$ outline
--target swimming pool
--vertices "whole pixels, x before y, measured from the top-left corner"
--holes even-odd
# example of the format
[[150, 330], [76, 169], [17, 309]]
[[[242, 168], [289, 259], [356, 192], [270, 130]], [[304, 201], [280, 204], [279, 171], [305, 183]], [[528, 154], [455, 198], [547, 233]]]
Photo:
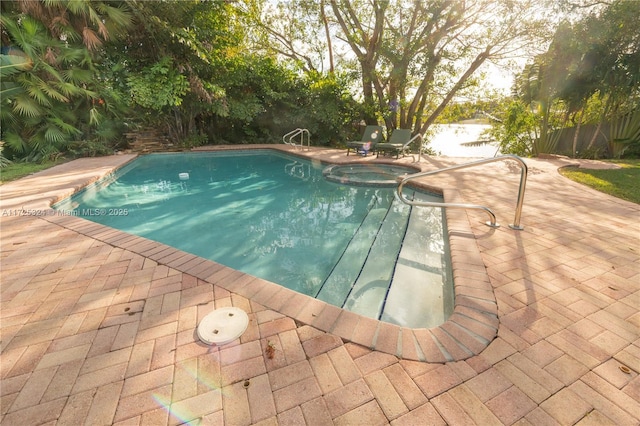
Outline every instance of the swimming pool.
[[[395, 199], [393, 188], [343, 185], [323, 179], [324, 164], [270, 151], [259, 152], [154, 154], [138, 158], [107, 179], [90, 186], [54, 207], [93, 221], [154, 240], [285, 286], [291, 289], [366, 316], [409, 327], [430, 327], [443, 323], [452, 311], [453, 302], [451, 274], [441, 209], [412, 208]], [[440, 197], [416, 191], [415, 197], [439, 201]]]

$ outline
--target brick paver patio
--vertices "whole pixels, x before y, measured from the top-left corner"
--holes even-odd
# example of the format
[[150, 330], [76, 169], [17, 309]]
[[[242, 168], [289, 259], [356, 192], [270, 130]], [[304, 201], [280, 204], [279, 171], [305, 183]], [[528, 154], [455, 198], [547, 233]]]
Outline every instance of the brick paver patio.
[[[429, 177], [425, 184], [443, 188], [447, 199], [491, 206], [503, 227], [487, 228], [483, 212], [448, 210], [457, 298], [456, 312], [450, 321], [435, 329], [408, 330], [368, 319], [313, 301], [269, 283], [175, 249], [77, 218], [51, 215], [49, 205], [131, 159], [127, 155], [77, 160], [1, 186], [0, 422], [4, 425], [71, 424], [162, 425], [166, 424], [237, 425], [261, 424], [356, 425], [518, 424], [547, 425], [640, 424], [640, 206], [602, 194], [566, 180], [557, 173], [557, 167], [578, 162], [566, 159], [526, 159], [530, 171], [521, 223], [524, 231], [511, 231], [519, 173], [510, 161]], [[236, 306], [248, 312], [251, 324], [239, 340], [220, 347], [202, 345], [194, 332], [200, 320], [213, 308]], [[346, 157], [344, 151], [315, 149], [302, 155], [325, 161], [391, 161]], [[459, 163], [464, 159], [432, 157], [415, 164], [427, 170]]]

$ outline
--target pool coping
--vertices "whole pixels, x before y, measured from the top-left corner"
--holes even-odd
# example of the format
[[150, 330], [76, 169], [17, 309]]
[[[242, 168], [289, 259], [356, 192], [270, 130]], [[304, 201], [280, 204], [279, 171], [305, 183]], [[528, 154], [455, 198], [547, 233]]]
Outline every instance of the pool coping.
[[[131, 234], [75, 216], [60, 216], [50, 211], [41, 218], [65, 228], [113, 246], [127, 250], [242, 296], [302, 323], [371, 349], [396, 356], [402, 359], [436, 363], [464, 360], [482, 352], [497, 335], [499, 322], [496, 299], [466, 211], [458, 209], [445, 209], [454, 284], [454, 307], [452, 315], [440, 326], [429, 328], [408, 328], [362, 316], [286, 288], [280, 285], [233, 269], [213, 261], [181, 251], [173, 247]], [[417, 182], [414, 186], [442, 194], [446, 202], [462, 203], [462, 196], [457, 190], [424, 185]], [[305, 158], [304, 151], [293, 152], [285, 147], [276, 145], [264, 145], [261, 149], [275, 150]], [[195, 151], [247, 150], [246, 146], [209, 147]], [[76, 192], [98, 179], [94, 179], [79, 187], [74, 187]], [[105, 176], [130, 162], [134, 158], [112, 169]], [[64, 195], [56, 197], [56, 202], [70, 195], [66, 190]], [[356, 158], [349, 163], [360, 162]]]

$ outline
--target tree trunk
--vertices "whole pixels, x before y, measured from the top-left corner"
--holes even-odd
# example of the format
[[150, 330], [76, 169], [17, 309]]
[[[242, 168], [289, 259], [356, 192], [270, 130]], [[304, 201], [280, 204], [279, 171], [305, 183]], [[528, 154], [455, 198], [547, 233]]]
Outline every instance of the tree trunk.
[[587, 150], [590, 150], [593, 146], [597, 138], [597, 136], [600, 132], [604, 120], [604, 116], [598, 123], [597, 127], [593, 134], [591, 139], [587, 147]]
[[[375, 21], [372, 29], [363, 27], [352, 6], [348, 0], [342, 1], [339, 6], [335, 0], [330, 0], [332, 9], [336, 18], [360, 64], [362, 71], [362, 84], [365, 107], [365, 121], [369, 124], [377, 124], [375, 111], [374, 86], [379, 96], [383, 92], [383, 88], [375, 86], [380, 86], [376, 79], [377, 54], [382, 42], [385, 12], [388, 2], [374, 2]], [[341, 7], [346, 9], [347, 13], [343, 15]], [[359, 41], [356, 37], [360, 37]]]
[[325, 4], [324, 0], [322, 0], [320, 4], [320, 11], [322, 20], [324, 25], [327, 42], [330, 69], [329, 70], [330, 73], [334, 73], [334, 67], [333, 52], [331, 39], [329, 30], [328, 21], [324, 10]]
[[611, 99], [611, 97], [609, 97], [602, 112], [598, 125], [587, 147], [587, 151], [588, 150], [592, 149], [593, 145], [594, 145], [603, 123], [607, 114], [608, 114], [612, 107], [613, 103]]
[[584, 112], [584, 109], [582, 109], [576, 127], [572, 144], [572, 157], [574, 158], [576, 157], [576, 153], [577, 143], [581, 126], [582, 117]]
[[[438, 106], [422, 125], [416, 133], [424, 134], [435, 121], [447, 105], [453, 98], [455, 95], [469, 78], [485, 61], [489, 57], [490, 51], [489, 53], [490, 48], [487, 48], [475, 58], [471, 65], [455, 84], [451, 90], [447, 94]], [[422, 110], [417, 110], [415, 114], [422, 114]]]

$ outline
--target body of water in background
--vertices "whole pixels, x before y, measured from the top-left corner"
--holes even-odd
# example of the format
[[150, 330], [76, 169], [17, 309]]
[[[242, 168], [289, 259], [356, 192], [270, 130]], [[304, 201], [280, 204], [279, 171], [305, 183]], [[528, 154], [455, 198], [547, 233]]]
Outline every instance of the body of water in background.
[[429, 147], [433, 149], [438, 155], [454, 157], [484, 158], [499, 155], [499, 147], [497, 142], [482, 144], [474, 144], [474, 142], [488, 139], [488, 137], [481, 135], [484, 131], [491, 128], [491, 125], [483, 124], [445, 124], [436, 126], [433, 136], [429, 138]]

